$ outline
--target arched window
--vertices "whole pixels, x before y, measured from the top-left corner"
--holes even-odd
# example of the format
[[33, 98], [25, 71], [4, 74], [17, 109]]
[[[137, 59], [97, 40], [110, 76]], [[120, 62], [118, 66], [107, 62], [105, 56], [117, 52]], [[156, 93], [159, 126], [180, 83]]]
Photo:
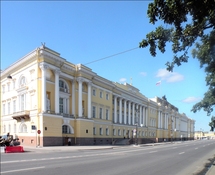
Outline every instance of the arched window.
[[20, 132], [23, 133], [27, 133], [27, 125], [23, 123], [20, 127]]
[[21, 87], [25, 85], [26, 84], [26, 80], [24, 76], [22, 76], [20, 80], [19, 86]]
[[62, 128], [62, 133], [65, 134], [70, 134], [71, 132], [70, 127], [66, 125], [63, 125]]
[[61, 80], [59, 80], [59, 90], [63, 92], [67, 92], [68, 93], [69, 92], [68, 87], [65, 81]]

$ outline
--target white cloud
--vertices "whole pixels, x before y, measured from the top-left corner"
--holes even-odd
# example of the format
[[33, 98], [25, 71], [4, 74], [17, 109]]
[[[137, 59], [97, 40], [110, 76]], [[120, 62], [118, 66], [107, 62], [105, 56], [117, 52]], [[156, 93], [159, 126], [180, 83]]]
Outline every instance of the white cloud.
[[197, 97], [187, 97], [186, 99], [182, 100], [182, 102], [187, 103], [192, 103], [197, 102], [201, 100], [201, 98]]
[[148, 74], [145, 72], [140, 72], [140, 75], [145, 76]]
[[182, 81], [184, 78], [184, 76], [176, 72], [170, 72], [165, 69], [159, 69], [156, 75], [156, 77], [160, 78], [161, 80], [165, 80], [165, 81], [170, 83], [175, 82]]
[[122, 83], [126, 82], [126, 78], [122, 78], [118, 81]]

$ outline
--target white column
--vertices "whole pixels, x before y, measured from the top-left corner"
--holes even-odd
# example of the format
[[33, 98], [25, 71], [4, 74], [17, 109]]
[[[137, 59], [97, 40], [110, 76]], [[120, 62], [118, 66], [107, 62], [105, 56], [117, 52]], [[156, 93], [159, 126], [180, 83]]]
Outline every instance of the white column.
[[139, 123], [140, 127], [142, 123], [143, 124], [142, 111], [143, 110], [141, 104], [140, 107], [140, 118]]
[[60, 71], [59, 70], [55, 70], [55, 113], [58, 114], [59, 112], [59, 77]]
[[129, 101], [128, 104], [128, 124], [131, 125], [131, 101]]
[[117, 96], [114, 96], [114, 123], [117, 123]]
[[78, 117], [82, 117], [82, 83], [84, 81], [80, 78], [78, 78], [78, 86], [79, 84], [78, 93]]
[[124, 124], [128, 123], [127, 122], [127, 112], [126, 114], [127, 110], [127, 104], [126, 106], [127, 101], [125, 99], [124, 102]]
[[146, 118], [146, 126], [148, 126], [148, 108], [146, 106], [145, 111], [146, 109], [146, 116], [145, 114]]
[[121, 125], [122, 121], [122, 98], [119, 98], [119, 122]]
[[135, 117], [135, 104], [133, 102], [132, 107], [132, 125], [136, 124], [135, 123], [135, 119], [134, 121]]
[[42, 112], [45, 112], [46, 110], [46, 69], [49, 67], [43, 63], [41, 65], [40, 63], [40, 67], [42, 72], [42, 78], [41, 76], [42, 84], [42, 96], [41, 94], [42, 98], [41, 97], [42, 104]]
[[145, 126], [145, 106], [143, 106], [143, 126]]
[[158, 128], [160, 128], [160, 111], [158, 109]]
[[91, 118], [91, 90], [92, 82], [88, 82], [88, 118]]
[[75, 80], [72, 80], [72, 115], [75, 116]]

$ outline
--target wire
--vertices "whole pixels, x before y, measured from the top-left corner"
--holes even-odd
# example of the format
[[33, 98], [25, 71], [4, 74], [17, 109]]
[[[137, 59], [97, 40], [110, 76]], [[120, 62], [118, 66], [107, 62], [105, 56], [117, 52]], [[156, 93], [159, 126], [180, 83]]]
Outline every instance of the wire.
[[83, 65], [93, 64], [92, 63], [96, 62], [109, 58], [122, 54], [128, 52], [132, 51], [139, 48], [140, 47], [134, 47], [136, 48], [129, 49], [125, 51], [114, 54], [106, 57], [95, 60], [84, 64]]

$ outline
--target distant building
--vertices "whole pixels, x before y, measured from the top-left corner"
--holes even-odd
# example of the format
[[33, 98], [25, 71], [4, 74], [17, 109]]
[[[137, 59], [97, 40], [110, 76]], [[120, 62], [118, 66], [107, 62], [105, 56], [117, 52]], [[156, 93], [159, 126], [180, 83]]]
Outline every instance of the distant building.
[[150, 99], [146, 97], [135, 87], [127, 83], [123, 84], [116, 83], [106, 79], [98, 75], [89, 68], [81, 64], [74, 64], [61, 57], [60, 54], [50, 49], [44, 45], [29, 53], [25, 56], [1, 72], [1, 135], [5, 135], [8, 131], [12, 135], [19, 138], [22, 145], [34, 146], [38, 145], [43, 146], [66, 145], [71, 138], [71, 145], [91, 145], [112, 144], [127, 139], [130, 143], [134, 142], [137, 132], [137, 139], [138, 143], [158, 142], [174, 140], [185, 140], [194, 139], [194, 133], [195, 121], [190, 119], [184, 114], [180, 114], [177, 108], [172, 105], [164, 99], [157, 97]]
[[207, 139], [215, 139], [215, 132], [208, 132], [200, 131], [196, 131], [194, 135], [194, 139], [196, 140]]

